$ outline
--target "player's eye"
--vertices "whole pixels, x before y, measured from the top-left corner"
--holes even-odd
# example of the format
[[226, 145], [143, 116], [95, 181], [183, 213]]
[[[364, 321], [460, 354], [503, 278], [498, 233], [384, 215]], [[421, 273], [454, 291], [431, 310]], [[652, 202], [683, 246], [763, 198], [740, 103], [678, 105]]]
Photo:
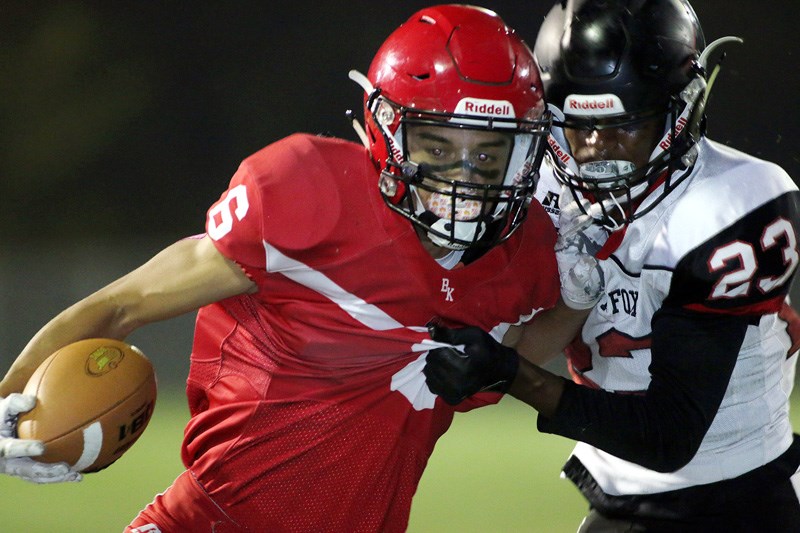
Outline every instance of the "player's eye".
[[500, 164], [501, 158], [503, 156], [490, 152], [480, 152], [472, 156], [473, 164], [481, 168], [491, 168]]

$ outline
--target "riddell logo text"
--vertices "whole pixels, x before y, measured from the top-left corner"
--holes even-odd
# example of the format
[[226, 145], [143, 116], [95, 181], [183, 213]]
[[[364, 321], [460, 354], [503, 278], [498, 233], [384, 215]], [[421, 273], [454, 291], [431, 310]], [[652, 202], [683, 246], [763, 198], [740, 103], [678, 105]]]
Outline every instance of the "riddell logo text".
[[[676, 123], [674, 129], [676, 138], [680, 134], [685, 127], [688, 121], [685, 117], [680, 117]], [[659, 143], [660, 148], [665, 151], [671, 147], [673, 137], [671, 132], [668, 132], [664, 139]]]
[[560, 160], [564, 163], [569, 163], [571, 159], [570, 155], [566, 152], [552, 136], [548, 136], [548, 143], [556, 156]]
[[389, 150], [393, 159], [396, 161], [402, 162], [404, 157], [402, 152], [397, 146], [393, 139], [389, 136]]
[[572, 94], [567, 96], [564, 101], [564, 113], [579, 116], [602, 116], [618, 114], [625, 111], [624, 105], [618, 96], [612, 93], [587, 95], [583, 94]]
[[611, 98], [600, 100], [584, 100], [580, 101], [573, 99], [568, 100], [568, 110], [596, 110], [613, 109], [615, 106], [615, 101]]
[[501, 105], [488, 103], [480, 103], [480, 104], [470, 101], [466, 101], [464, 109], [467, 114], [479, 114], [497, 116], [513, 116], [513, 112], [510, 105], [506, 104]]

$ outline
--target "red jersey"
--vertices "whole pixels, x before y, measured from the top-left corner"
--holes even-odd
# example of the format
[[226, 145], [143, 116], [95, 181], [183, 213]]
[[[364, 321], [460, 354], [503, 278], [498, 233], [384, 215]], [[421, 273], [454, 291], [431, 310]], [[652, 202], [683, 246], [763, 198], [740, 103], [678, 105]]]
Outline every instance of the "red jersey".
[[[239, 264], [258, 287], [257, 293], [232, 297], [199, 310], [187, 389], [192, 417], [186, 429], [182, 453], [185, 464], [220, 509], [243, 528], [265, 531], [403, 531], [407, 525], [412, 497], [436, 441], [450, 425], [454, 410], [428, 391], [422, 372], [426, 352], [434, 346], [425, 328], [432, 320], [451, 327], [474, 325], [501, 336], [510, 326], [554, 305], [560, 292], [553, 248], [556, 236], [551, 220], [535, 201], [523, 226], [508, 240], [469, 265], [446, 271], [424, 250], [411, 223], [387, 208], [378, 190], [378, 176], [365, 148], [347, 141], [297, 134], [267, 147], [245, 160], [219, 201], [208, 211], [207, 230], [222, 254]], [[499, 400], [500, 395], [485, 393], [474, 396], [466, 409]]]

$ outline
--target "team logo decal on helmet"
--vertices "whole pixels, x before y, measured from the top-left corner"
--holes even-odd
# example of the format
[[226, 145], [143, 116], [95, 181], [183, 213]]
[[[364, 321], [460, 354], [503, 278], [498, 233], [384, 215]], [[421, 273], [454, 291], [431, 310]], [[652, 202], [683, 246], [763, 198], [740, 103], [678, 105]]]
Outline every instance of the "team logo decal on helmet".
[[388, 206], [424, 230], [434, 244], [459, 251], [475, 246], [488, 247], [506, 239], [522, 224], [535, 189], [551, 117], [544, 107], [543, 90], [531, 51], [496, 14], [486, 9], [460, 5], [446, 5], [420, 10], [390, 36], [377, 53], [366, 76], [351, 70], [350, 77], [365, 89], [365, 127], [359, 132], [380, 172], [379, 188]]

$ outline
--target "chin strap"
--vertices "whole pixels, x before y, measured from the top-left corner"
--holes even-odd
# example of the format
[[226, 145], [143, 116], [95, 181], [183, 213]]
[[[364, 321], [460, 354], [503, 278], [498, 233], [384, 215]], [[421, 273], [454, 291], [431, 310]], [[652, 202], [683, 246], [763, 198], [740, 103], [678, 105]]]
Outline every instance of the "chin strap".
[[370, 145], [367, 134], [360, 121], [356, 117], [352, 111], [348, 111], [347, 116], [352, 126], [359, 138], [362, 143], [367, 150], [370, 150]]
[[[681, 98], [686, 102], [691, 111], [688, 121], [689, 135], [698, 138], [704, 133], [703, 121], [705, 112], [705, 108], [713, 86], [720, 71], [722, 63], [726, 56], [725, 52], [721, 55], [710, 74], [708, 74], [711, 55], [722, 46], [729, 43], [743, 43], [743, 39], [735, 36], [727, 36], [715, 40], [706, 47], [698, 59], [696, 65], [701, 75], [688, 85], [681, 94]], [[682, 157], [681, 162], [687, 168], [693, 165], [697, 155], [696, 146], [692, 146]]]
[[[427, 231], [427, 236], [435, 245], [452, 250], [466, 250], [470, 245], [453, 242], [447, 236], [452, 234], [452, 238], [470, 243], [479, 241], [486, 231], [486, 224], [482, 221], [454, 221], [449, 218], [441, 218], [431, 211], [425, 208], [416, 188], [412, 186], [410, 188], [415, 198], [416, 214], [418, 219], [434, 231]], [[451, 224], [455, 225], [451, 233]]]
[[[364, 146], [369, 150], [370, 146], [369, 139], [363, 126], [352, 111], [348, 111], [347, 116], [353, 128]], [[360, 72], [354, 69], [353, 69], [348, 72], [348, 77], [359, 85], [365, 91], [367, 95], [371, 94], [374, 90], [374, 88], [366, 76]]]
[[348, 77], [353, 81], [359, 85], [364, 90], [367, 95], [371, 95], [374, 90], [374, 87], [366, 76], [362, 73], [352, 68], [348, 73]]
[[[740, 44], [744, 42], [742, 38], [735, 36], [727, 36], [715, 40], [706, 47], [699, 57], [698, 62], [703, 69], [707, 71], [708, 67], [708, 63], [711, 53], [724, 44], [734, 42]], [[707, 89], [707, 94], [709, 92], [720, 66], [722, 59], [716, 64], [715, 71], [709, 78]]]

